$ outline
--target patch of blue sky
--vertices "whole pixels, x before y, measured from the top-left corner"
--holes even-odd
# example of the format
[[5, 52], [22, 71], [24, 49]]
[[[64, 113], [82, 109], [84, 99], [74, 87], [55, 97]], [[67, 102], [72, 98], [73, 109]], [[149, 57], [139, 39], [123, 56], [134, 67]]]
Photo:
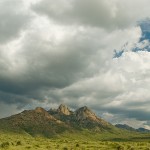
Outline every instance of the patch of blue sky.
[[[142, 33], [142, 35], [139, 41], [140, 42], [134, 45], [136, 46], [131, 49], [131, 51], [135, 52], [142, 51], [146, 51], [150, 52], [150, 19], [147, 19], [140, 21], [136, 24], [141, 27]], [[123, 56], [121, 55], [125, 52], [125, 48], [128, 43], [126, 43], [121, 50], [114, 50], [114, 54], [113, 58], [117, 58]], [[149, 41], [147, 43], [149, 44], [144, 44], [147, 42], [145, 41]]]

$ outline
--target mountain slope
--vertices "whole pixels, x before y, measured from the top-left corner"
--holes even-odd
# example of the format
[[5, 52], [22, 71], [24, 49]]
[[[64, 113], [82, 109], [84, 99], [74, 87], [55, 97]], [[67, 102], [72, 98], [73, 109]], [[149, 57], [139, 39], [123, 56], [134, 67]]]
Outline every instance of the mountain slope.
[[125, 124], [116, 124], [115, 126], [121, 129], [127, 130], [130, 131], [135, 131], [137, 130]]
[[51, 136], [60, 134], [66, 132], [76, 132], [86, 130], [90, 132], [99, 132], [97, 133], [106, 132], [119, 132], [120, 129], [119, 129], [102, 119], [96, 116], [96, 114], [92, 112], [89, 108], [85, 106], [80, 108], [75, 111], [71, 111], [66, 105], [61, 105], [57, 108], [59, 109], [51, 109], [48, 111], [44, 110], [44, 109], [39, 107], [34, 110], [26, 110], [16, 115], [11, 116], [3, 119], [0, 119], [0, 129], [21, 132], [25, 132], [35, 136], [36, 135], [41, 135], [49, 137]]
[[113, 126], [111, 124], [96, 116], [96, 114], [91, 111], [88, 107], [84, 106], [85, 107], [82, 107], [75, 111], [75, 116], [77, 121], [82, 127], [86, 128], [93, 129], [101, 131], [106, 129], [107, 130], [112, 129]]
[[1, 119], [0, 120], [0, 127], [4, 129], [18, 131], [22, 130], [32, 135], [42, 135], [47, 136], [54, 135], [58, 133], [60, 133], [68, 129], [68, 126], [62, 122], [63, 121], [58, 120], [52, 116], [45, 110], [42, 108], [39, 107], [34, 110], [26, 110], [19, 114], [15, 115], [12, 116], [7, 118]]

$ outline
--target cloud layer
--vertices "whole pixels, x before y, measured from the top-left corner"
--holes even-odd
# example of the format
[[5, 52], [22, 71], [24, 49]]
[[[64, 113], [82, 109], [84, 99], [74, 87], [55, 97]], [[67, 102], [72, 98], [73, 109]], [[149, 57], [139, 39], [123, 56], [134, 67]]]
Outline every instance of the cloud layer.
[[[150, 78], [149, 60], [150, 56], [148, 48], [149, 46], [149, 36], [144, 36], [145, 32], [149, 34], [149, 29], [143, 25], [148, 24], [149, 20], [145, 19], [149, 16], [149, 0], [137, 1], [127, 1], [111, 0], [107, 1], [97, 0], [70, 0], [69, 2], [65, 0], [53, 1], [49, 0], [37, 1], [12, 0], [3, 0], [0, 4], [0, 20], [1, 18], [0, 28], [0, 107], [3, 107], [0, 118], [25, 109], [33, 108], [39, 105], [50, 107], [59, 105], [61, 103], [65, 103], [74, 108], [85, 105], [87, 105], [93, 109], [101, 116], [113, 123], [121, 122], [125, 121], [130, 124], [140, 124], [137, 126], [149, 126], [150, 118], [149, 116], [150, 96], [149, 92]], [[141, 7], [145, 9], [141, 12]], [[117, 57], [114, 56], [117, 52]]]
[[[146, 15], [148, 16], [148, 7], [150, 4], [149, 0], [139, 1], [134, 0], [131, 2], [128, 0], [118, 1], [120, 0], [104, 0], [106, 1], [100, 0], [92, 0], [94, 1], [86, 0], [72, 0], [68, 2], [67, 0], [56, 0], [55, 2], [51, 0], [44, 0], [37, 4], [37, 5], [33, 6], [33, 9], [37, 12], [41, 14], [46, 15], [51, 19], [52, 19], [62, 24], [74, 24], [88, 26], [102, 27], [106, 29], [109, 29], [124, 28], [134, 24], [137, 21]], [[141, 12], [141, 7], [145, 7], [142, 13]], [[61, 10], [60, 8], [61, 5]], [[134, 12], [133, 10], [134, 7]]]

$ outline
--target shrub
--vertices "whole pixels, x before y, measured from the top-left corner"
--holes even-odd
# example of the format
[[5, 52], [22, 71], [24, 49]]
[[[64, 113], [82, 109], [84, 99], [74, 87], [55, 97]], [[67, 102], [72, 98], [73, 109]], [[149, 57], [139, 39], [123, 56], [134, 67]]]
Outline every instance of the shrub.
[[68, 148], [66, 147], [64, 147], [63, 150], [68, 150]]
[[25, 147], [28, 149], [29, 149], [32, 147], [30, 146]]
[[35, 147], [40, 147], [40, 146], [36, 144]]
[[50, 146], [46, 146], [47, 149], [50, 149], [52, 147]]
[[117, 145], [117, 150], [124, 150], [124, 147], [119, 145], [118, 147]]
[[3, 142], [1, 145], [2, 148], [5, 148], [9, 146], [9, 142]]
[[17, 141], [16, 144], [16, 146], [22, 145], [21, 141]]

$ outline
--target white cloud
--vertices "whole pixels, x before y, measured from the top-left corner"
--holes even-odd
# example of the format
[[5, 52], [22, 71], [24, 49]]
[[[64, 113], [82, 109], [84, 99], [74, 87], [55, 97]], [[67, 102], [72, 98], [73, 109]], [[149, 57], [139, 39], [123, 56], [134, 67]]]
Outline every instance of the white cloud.
[[106, 112], [105, 111], [102, 115], [102, 119], [103, 117], [106, 121], [111, 122], [112, 122], [115, 116], [113, 114]]

